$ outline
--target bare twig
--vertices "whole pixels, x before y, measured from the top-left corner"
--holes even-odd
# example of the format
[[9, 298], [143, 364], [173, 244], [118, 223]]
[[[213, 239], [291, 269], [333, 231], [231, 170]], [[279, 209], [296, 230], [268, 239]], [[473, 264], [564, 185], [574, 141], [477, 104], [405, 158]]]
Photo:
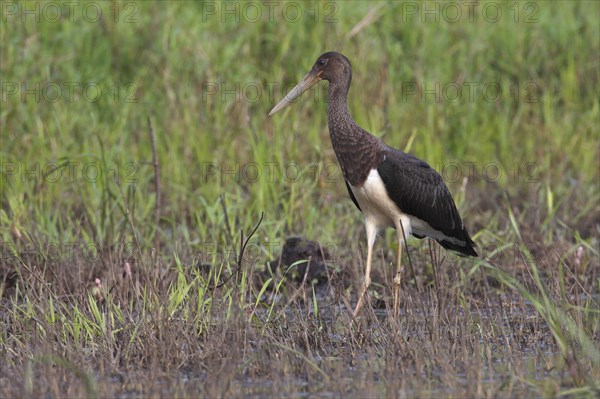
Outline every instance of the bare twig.
[[233, 236], [229, 220], [227, 208], [225, 201], [224, 195], [222, 193], [220, 196], [220, 202], [223, 210], [225, 222], [225, 225], [228, 236], [229, 244], [233, 246]]
[[142, 251], [141, 247], [135, 227], [127, 199], [122, 189], [120, 182], [118, 182], [117, 185], [119, 189], [122, 198], [124, 202], [125, 210], [126, 215], [131, 228], [132, 232], [136, 245], [140, 258], [140, 262], [144, 265], [144, 260]]
[[381, 14], [378, 15], [379, 10], [385, 6], [385, 3], [380, 3], [371, 9], [346, 35], [346, 40], [350, 39], [356, 35], [361, 31], [379, 18]]
[[438, 319], [441, 315], [442, 303], [441, 288], [437, 272], [437, 269], [440, 264], [438, 264], [438, 259], [434, 252], [432, 241], [431, 239], [428, 239], [428, 244], [430, 256], [431, 260], [434, 279], [435, 289], [435, 293], [437, 300], [437, 307]]
[[[418, 294], [421, 296], [422, 292], [420, 284], [418, 280], [417, 279], [413, 266], [412, 261], [408, 247], [405, 232], [402, 221], [400, 221], [400, 224], [402, 232], [403, 239], [403, 243], [405, 247], [407, 257], [410, 269], [416, 284]], [[423, 302], [424, 301], [419, 301], [420, 306], [421, 308], [422, 316], [424, 317], [426, 316], [425, 309]]]
[[65, 167], [69, 166], [70, 161], [66, 161], [60, 164], [57, 164], [51, 168], [47, 168], [44, 172], [41, 177], [41, 179], [37, 180], [34, 181], [34, 192], [33, 190], [34, 195], [38, 194], [38, 193], [43, 187], [45, 182], [49, 180], [51, 180], [47, 178], [53, 173], [61, 170]]
[[[50, 295], [54, 298], [54, 300], [58, 301], [57, 294], [52, 290], [52, 286], [47, 282], [43, 279], [28, 266], [22, 259], [19, 253], [15, 250], [13, 250], [11, 255], [19, 262], [22, 267], [40, 283], [42, 287], [46, 289]], [[22, 273], [19, 270], [15, 269], [17, 276], [23, 279]], [[62, 285], [61, 288], [65, 297], [68, 297]], [[37, 248], [37, 244], [34, 242], [28, 232], [28, 234], [30, 239]], [[57, 277], [52, 268], [51, 270], [54, 275], [56, 279]], [[40, 250], [40, 254], [46, 259], [43, 255]]]
[[220, 283], [213, 286], [210, 288], [219, 288], [223, 286], [228, 282], [235, 276], [238, 274], [241, 269], [243, 257], [246, 248], [249, 241], [253, 236], [256, 232], [261, 224], [264, 218], [264, 212], [261, 212], [261, 217], [257, 224], [247, 238], [244, 241], [244, 235], [242, 230], [240, 230], [240, 249], [237, 261], [236, 271], [235, 269], [232, 274]]
[[407, 244], [407, 241], [402, 221], [400, 221], [401, 231], [402, 229], [403, 242], [406, 252], [409, 265], [413, 278], [414, 279], [417, 286], [417, 290], [420, 295], [421, 293], [421, 288], [414, 271], [412, 261]]
[[161, 208], [161, 201], [160, 178], [160, 167], [157, 153], [156, 140], [154, 132], [152, 126], [151, 121], [149, 116], [147, 116], [147, 121], [148, 129], [151, 141], [153, 158], [154, 178], [154, 182], [156, 198], [155, 205], [155, 228], [154, 247], [158, 252], [159, 244], [159, 227]]
[[428, 245], [430, 256], [432, 262], [432, 266], [435, 286], [437, 291], [440, 289], [439, 284], [437, 273], [437, 259], [434, 253], [431, 239], [428, 239]]
[[[34, 240], [29, 231], [25, 231], [26, 234], [29, 239], [36, 248], [38, 254], [43, 258], [44, 262], [44, 267], [49, 269], [56, 281], [60, 281], [56, 273], [55, 273], [42, 249], [35, 240]], [[63, 290], [63, 294], [67, 295], [66, 294], [65, 290], [64, 292], [64, 287], [60, 286]]]

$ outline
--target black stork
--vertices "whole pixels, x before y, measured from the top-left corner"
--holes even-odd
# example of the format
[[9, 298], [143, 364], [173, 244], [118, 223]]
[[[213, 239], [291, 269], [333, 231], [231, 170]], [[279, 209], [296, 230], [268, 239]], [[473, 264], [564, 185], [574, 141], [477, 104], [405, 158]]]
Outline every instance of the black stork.
[[441, 246], [464, 256], [477, 256], [474, 243], [467, 232], [451, 195], [441, 176], [425, 162], [411, 155], [390, 147], [358, 125], [348, 112], [347, 97], [352, 77], [351, 62], [343, 55], [336, 52], [327, 52], [319, 57], [310, 71], [270, 112], [270, 116], [282, 109], [319, 81], [328, 80], [328, 124], [332, 145], [343, 173], [349, 194], [356, 207], [364, 213], [368, 248], [364, 283], [353, 316], [357, 316], [363, 305], [365, 295], [369, 286], [374, 242], [379, 230], [386, 227], [395, 227], [398, 238], [397, 271], [393, 281], [394, 301], [394, 318], [399, 314], [399, 294], [402, 269], [401, 265], [402, 245], [405, 237], [411, 234], [418, 238], [429, 237], [438, 241]]

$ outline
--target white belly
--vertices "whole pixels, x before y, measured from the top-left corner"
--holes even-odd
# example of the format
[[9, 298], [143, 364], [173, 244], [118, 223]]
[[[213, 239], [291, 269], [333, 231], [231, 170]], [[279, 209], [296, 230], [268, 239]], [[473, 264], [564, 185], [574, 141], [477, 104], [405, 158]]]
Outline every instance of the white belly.
[[351, 189], [365, 216], [365, 221], [368, 228], [373, 228], [375, 232], [386, 227], [395, 227], [398, 231], [399, 238], [402, 238], [402, 227], [407, 238], [412, 233], [433, 238], [437, 240], [445, 240], [460, 243], [462, 242], [452, 237], [448, 237], [440, 231], [433, 229], [428, 223], [417, 217], [403, 213], [388, 195], [384, 183], [376, 169], [372, 169], [368, 177], [362, 187], [355, 187], [350, 185]]
[[350, 186], [353, 193], [361, 209], [365, 216], [366, 223], [374, 226], [377, 230], [387, 227], [395, 227], [399, 229], [401, 220], [406, 237], [412, 232], [412, 221], [410, 216], [403, 213], [388, 195], [386, 188], [379, 174], [376, 169], [372, 169], [363, 185], [359, 187]]

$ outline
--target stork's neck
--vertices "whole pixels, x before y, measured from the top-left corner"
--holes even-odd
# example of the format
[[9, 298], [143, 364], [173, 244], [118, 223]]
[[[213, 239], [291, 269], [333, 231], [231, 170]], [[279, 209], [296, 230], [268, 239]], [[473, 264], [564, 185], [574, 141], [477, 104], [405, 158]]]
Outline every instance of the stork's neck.
[[380, 141], [360, 127], [351, 116], [348, 111], [347, 99], [349, 84], [338, 84], [334, 82], [330, 82], [328, 90], [329, 99], [328, 110], [328, 122], [331, 141], [346, 180], [353, 185], [362, 185], [369, 172], [377, 162], [377, 154], [380, 147]]
[[328, 92], [328, 123], [331, 137], [335, 150], [336, 142], [344, 141], [355, 142], [360, 138], [361, 129], [349, 114], [347, 100], [349, 84], [340, 84], [334, 81], [329, 83]]

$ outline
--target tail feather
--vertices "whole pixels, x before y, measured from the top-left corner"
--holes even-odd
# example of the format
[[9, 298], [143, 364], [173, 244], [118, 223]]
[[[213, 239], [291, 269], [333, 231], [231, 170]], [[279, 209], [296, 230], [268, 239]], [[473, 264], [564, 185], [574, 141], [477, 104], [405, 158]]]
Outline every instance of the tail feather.
[[[461, 232], [462, 238], [454, 237], [452, 241], [449, 239], [436, 239], [437, 242], [444, 248], [452, 251], [456, 253], [460, 256], [466, 257], [469, 256], [478, 257], [479, 255], [475, 250], [476, 244], [473, 242], [468, 233], [464, 228]], [[412, 235], [417, 238], [422, 239], [426, 237], [425, 235], [415, 234], [413, 231]]]
[[460, 256], [465, 256], [463, 257], [469, 256], [478, 257], [478, 255], [474, 248], [475, 244], [471, 241], [469, 242], [459, 243], [442, 240], [443, 241], [438, 241], [443, 248], [456, 252]]

